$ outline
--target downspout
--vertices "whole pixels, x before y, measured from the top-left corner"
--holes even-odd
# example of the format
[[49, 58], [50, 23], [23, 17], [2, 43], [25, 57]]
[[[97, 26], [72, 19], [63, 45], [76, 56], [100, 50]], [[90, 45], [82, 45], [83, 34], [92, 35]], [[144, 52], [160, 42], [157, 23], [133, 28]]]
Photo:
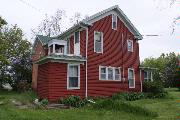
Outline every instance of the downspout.
[[141, 89], [141, 93], [142, 91], [142, 77], [141, 72], [142, 72], [140, 68], [140, 79]]
[[122, 36], [122, 45], [121, 43], [122, 47], [121, 45], [122, 49], [122, 69], [123, 73], [122, 77], [123, 79], [123, 84], [125, 80], [124, 75], [124, 65], [123, 58], [124, 60], [123, 47], [124, 47], [123, 42], [123, 33]]
[[86, 81], [85, 92], [85, 96], [87, 99], [88, 95], [88, 91], [87, 93], [88, 89], [87, 78], [87, 63], [88, 57], [87, 59], [88, 54], [87, 56], [88, 46], [88, 27], [85, 27], [86, 31]]

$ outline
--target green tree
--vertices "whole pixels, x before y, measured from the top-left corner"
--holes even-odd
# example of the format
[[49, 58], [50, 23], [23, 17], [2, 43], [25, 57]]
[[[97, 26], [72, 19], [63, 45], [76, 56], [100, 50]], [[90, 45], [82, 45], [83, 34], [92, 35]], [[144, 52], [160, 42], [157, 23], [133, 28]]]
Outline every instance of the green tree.
[[[22, 59], [26, 59], [30, 60], [30, 53], [31, 43], [25, 39], [22, 31], [17, 25], [13, 25], [15, 26], [9, 27], [5, 26], [1, 27], [0, 36], [0, 86], [2, 86], [3, 82], [6, 83], [8, 82], [9, 83], [13, 84], [15, 80], [14, 78], [18, 78], [17, 77], [13, 77], [19, 75], [20, 71], [22, 74], [27, 67], [28, 66], [24, 66], [24, 69], [14, 69], [12, 68], [16, 68], [14, 62], [15, 61], [22, 61]], [[32, 72], [27, 72], [25, 73], [29, 74]], [[27, 70], [32, 70], [30, 69], [29, 69]], [[24, 74], [23, 74], [21, 75], [26, 75]], [[14, 70], [13, 72], [11, 71]], [[23, 79], [25, 79], [24, 77]]]
[[141, 66], [156, 68], [158, 69], [153, 72], [153, 77], [154, 81], [157, 81], [163, 83], [165, 87], [176, 87], [177, 85], [178, 78], [176, 72], [177, 74], [178, 67], [178, 63], [177, 58], [174, 52], [171, 53], [167, 54], [162, 53], [160, 57], [156, 58], [149, 57], [151, 58], [146, 58], [141, 64], [143, 65]]

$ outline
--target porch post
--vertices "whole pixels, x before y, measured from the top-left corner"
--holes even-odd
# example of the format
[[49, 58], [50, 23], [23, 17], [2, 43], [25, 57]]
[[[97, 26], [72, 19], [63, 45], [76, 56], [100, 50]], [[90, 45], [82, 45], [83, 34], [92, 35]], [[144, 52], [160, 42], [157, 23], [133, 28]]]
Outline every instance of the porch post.
[[53, 44], [53, 53], [55, 53], [55, 44]]

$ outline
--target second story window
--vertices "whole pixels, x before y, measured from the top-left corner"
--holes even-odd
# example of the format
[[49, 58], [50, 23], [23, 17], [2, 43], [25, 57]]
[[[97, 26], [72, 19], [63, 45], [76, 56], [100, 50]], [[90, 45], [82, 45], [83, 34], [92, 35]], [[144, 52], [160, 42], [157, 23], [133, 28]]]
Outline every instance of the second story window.
[[128, 40], [127, 43], [127, 45], [128, 51], [133, 52], [133, 41], [132, 40]]
[[99, 53], [103, 53], [103, 34], [104, 33], [95, 31], [94, 34], [94, 52]]
[[79, 43], [80, 35], [79, 36], [79, 31], [75, 32], [75, 44], [78, 43]]
[[117, 15], [112, 14], [112, 29], [117, 30]]

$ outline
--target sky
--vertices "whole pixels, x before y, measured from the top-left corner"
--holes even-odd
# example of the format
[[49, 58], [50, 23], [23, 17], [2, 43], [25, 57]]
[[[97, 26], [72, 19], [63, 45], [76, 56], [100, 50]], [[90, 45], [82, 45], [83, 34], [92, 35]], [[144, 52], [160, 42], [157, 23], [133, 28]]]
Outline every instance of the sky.
[[176, 54], [180, 53], [180, 21], [178, 21], [174, 28], [176, 29], [172, 35], [173, 27], [172, 27], [174, 19], [180, 16], [180, 0], [176, 0], [178, 1], [171, 6], [169, 0], [97, 0], [78, 0], [74, 1], [70, 0], [1, 0], [0, 9], [0, 16], [4, 18], [10, 26], [16, 24], [24, 31], [26, 37], [29, 41], [34, 42], [30, 39], [32, 35], [31, 29], [37, 28], [37, 27], [45, 17], [45, 13], [46, 15], [51, 16], [58, 10], [56, 9], [65, 10], [67, 18], [64, 21], [64, 30], [70, 27], [69, 18], [71, 17], [77, 12], [81, 13], [82, 18], [87, 15], [89, 16], [108, 8], [115, 5], [119, 6], [142, 35], [159, 35], [154, 37], [150, 37], [144, 36], [143, 40], [139, 41], [140, 51], [140, 59], [142, 60], [149, 57], [157, 57], [163, 53], [175, 52]]

